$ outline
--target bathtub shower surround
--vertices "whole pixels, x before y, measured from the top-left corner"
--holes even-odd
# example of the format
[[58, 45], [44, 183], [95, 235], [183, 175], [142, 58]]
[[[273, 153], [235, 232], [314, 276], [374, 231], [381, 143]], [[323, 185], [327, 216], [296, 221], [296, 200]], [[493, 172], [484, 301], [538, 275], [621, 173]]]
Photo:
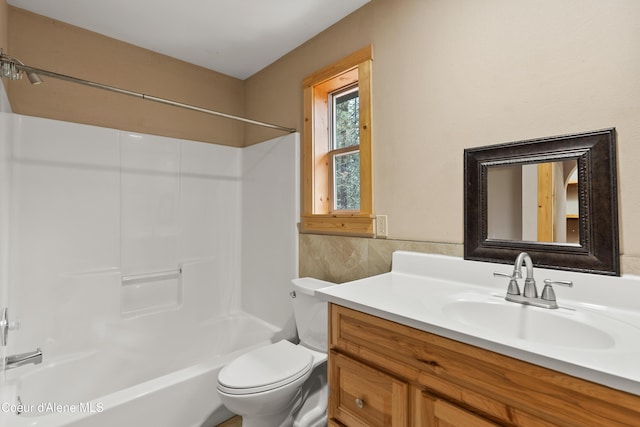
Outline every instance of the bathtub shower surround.
[[[8, 164], [11, 154], [10, 145], [5, 142], [10, 141], [12, 128], [10, 125], [10, 114], [11, 110], [4, 85], [0, 83], [0, 301], [7, 301], [8, 281], [9, 247], [9, 223], [10, 201], [10, 174]], [[0, 360], [3, 360], [7, 356], [5, 347], [0, 346]], [[4, 401], [4, 394], [0, 388], [0, 402]], [[0, 315], [2, 312], [2, 306], [0, 303]]]
[[1, 88], [0, 86], [0, 113], [9, 113], [11, 112], [11, 108], [8, 99], [4, 86], [3, 84]]
[[120, 187], [121, 237], [120, 270], [122, 275], [121, 311], [126, 317], [164, 308], [169, 309], [179, 307], [182, 302], [180, 263], [178, 248], [180, 235], [179, 226], [181, 163], [181, 141], [169, 138], [123, 132], [120, 136]]
[[[271, 323], [284, 327], [287, 335], [295, 334], [295, 322], [291, 312], [291, 301], [277, 296], [287, 295], [292, 288], [290, 281], [292, 277], [298, 277], [298, 241], [297, 224], [299, 220], [299, 179], [292, 180], [292, 176], [299, 176], [300, 155], [298, 150], [291, 150], [291, 136], [285, 136], [248, 147], [242, 150], [242, 274], [241, 299], [244, 309]], [[271, 286], [265, 286], [264, 277], [271, 277]], [[281, 165], [293, 165], [294, 169], [285, 168]], [[276, 263], [273, 256], [279, 257]]]
[[[283, 336], [294, 336], [287, 289], [297, 273], [296, 230], [298, 137], [296, 133], [245, 149], [241, 149], [4, 113], [1, 118], [2, 174], [10, 179], [8, 203], [1, 208], [11, 238], [3, 235], [2, 242], [10, 242], [3, 270], [8, 272], [0, 304], [9, 307], [11, 319], [20, 321], [20, 330], [10, 332], [6, 355], [43, 348], [44, 363], [6, 372], [1, 397], [15, 405], [19, 395], [25, 410], [22, 415], [0, 411], [10, 425], [82, 426], [125, 425], [186, 426], [214, 425], [230, 415], [219, 402], [215, 389], [217, 371], [230, 357]], [[278, 203], [269, 203], [264, 184], [278, 191]], [[253, 297], [263, 300], [267, 295], [273, 303], [268, 307], [252, 302]], [[62, 404], [60, 412], [50, 405], [43, 415], [38, 404]], [[254, 203], [262, 207], [258, 215], [244, 214]], [[273, 267], [258, 272], [265, 264]]]

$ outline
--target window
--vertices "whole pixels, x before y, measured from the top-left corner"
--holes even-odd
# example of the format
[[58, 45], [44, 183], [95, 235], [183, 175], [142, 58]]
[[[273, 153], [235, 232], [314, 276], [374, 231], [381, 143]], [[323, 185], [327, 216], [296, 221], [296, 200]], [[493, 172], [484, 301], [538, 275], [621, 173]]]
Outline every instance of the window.
[[352, 85], [329, 94], [329, 100], [331, 124], [330, 150], [328, 154], [330, 171], [329, 176], [333, 195], [332, 212], [347, 211], [360, 211], [360, 185], [359, 124], [359, 98], [357, 85]]
[[301, 224], [301, 232], [373, 236], [372, 203], [371, 120], [371, 47], [366, 47], [306, 78], [303, 83], [304, 95], [303, 172], [303, 212]]

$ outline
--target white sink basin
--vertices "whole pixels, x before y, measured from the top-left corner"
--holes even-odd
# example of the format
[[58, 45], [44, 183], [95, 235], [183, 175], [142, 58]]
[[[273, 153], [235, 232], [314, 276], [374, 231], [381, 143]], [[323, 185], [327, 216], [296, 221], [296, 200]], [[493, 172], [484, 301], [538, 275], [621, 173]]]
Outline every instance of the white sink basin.
[[469, 261], [454, 257], [404, 252], [395, 252], [392, 272], [318, 290], [317, 294], [334, 303], [448, 338], [476, 346], [581, 378], [640, 395], [640, 303], [640, 276], [611, 277], [574, 272], [535, 268], [534, 272], [540, 283], [544, 278], [571, 281], [576, 285], [571, 289], [557, 288], [559, 309], [547, 309], [504, 301], [508, 281], [495, 278], [496, 264]]
[[[612, 334], [600, 327], [603, 323], [608, 324], [613, 320], [594, 314], [574, 311], [563, 309], [552, 310], [497, 300], [492, 301], [468, 300], [463, 300], [450, 303], [442, 307], [443, 313], [452, 320], [471, 328], [493, 334], [499, 335], [505, 339], [515, 339], [548, 345], [585, 349], [607, 349], [615, 346], [616, 341]], [[637, 336], [640, 337], [640, 329]]]

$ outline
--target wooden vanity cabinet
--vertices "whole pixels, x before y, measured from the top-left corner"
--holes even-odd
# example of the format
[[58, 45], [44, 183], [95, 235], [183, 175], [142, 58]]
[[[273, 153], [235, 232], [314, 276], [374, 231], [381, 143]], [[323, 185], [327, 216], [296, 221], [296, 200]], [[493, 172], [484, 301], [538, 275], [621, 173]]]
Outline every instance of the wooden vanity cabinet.
[[330, 396], [329, 413], [330, 426], [399, 426], [458, 427], [522, 426], [640, 426], [640, 397], [512, 358], [330, 303], [329, 372]]

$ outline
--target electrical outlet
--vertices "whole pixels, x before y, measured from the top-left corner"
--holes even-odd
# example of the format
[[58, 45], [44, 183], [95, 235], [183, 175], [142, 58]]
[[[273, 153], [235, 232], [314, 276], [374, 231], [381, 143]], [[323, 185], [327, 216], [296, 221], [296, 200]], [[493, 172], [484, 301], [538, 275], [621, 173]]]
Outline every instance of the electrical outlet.
[[387, 215], [376, 215], [376, 237], [379, 238], [386, 238], [388, 235], [387, 219]]

